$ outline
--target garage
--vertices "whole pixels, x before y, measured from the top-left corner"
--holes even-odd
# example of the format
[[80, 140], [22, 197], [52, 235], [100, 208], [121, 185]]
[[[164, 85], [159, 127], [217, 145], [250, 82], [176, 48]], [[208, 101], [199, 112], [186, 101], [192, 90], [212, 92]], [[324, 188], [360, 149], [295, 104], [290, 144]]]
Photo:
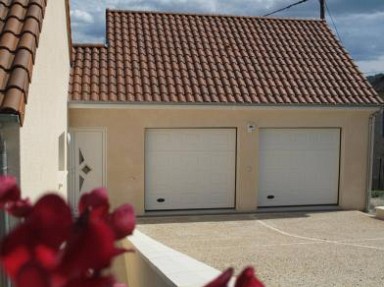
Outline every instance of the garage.
[[179, 129], [147, 129], [145, 133], [145, 210], [175, 210], [198, 209], [235, 208], [235, 184], [236, 162], [236, 128], [201, 128]]
[[338, 203], [339, 173], [340, 149], [340, 129], [336, 128], [296, 129], [279, 129], [267, 128], [260, 130], [259, 139], [259, 180], [258, 203], [259, 207], [291, 206], [314, 205], [333, 205]]

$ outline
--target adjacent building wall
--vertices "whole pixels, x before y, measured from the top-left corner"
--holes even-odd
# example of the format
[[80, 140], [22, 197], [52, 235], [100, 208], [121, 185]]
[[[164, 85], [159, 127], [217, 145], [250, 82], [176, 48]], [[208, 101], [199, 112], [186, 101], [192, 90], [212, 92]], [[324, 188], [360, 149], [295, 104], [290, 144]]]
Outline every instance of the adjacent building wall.
[[67, 105], [68, 81], [70, 70], [68, 47], [67, 24], [65, 0], [48, 1], [34, 67], [32, 81], [29, 92], [25, 121], [20, 133], [21, 186], [25, 195], [35, 199], [44, 191], [59, 190], [62, 195], [66, 196], [66, 175], [65, 135], [67, 128]]
[[375, 126], [374, 149], [373, 166], [372, 179], [372, 190], [384, 190], [384, 133], [383, 122], [384, 118], [383, 111], [382, 111], [376, 115], [375, 120]]
[[[176, 107], [176, 106], [152, 107], [142, 105], [135, 108], [100, 108], [70, 108], [69, 115], [69, 126], [75, 128], [105, 128], [107, 135], [107, 186], [113, 203], [131, 202], [139, 215], [145, 213], [144, 206], [144, 141], [146, 128], [170, 128], [233, 127], [237, 128], [237, 163], [236, 186], [236, 210], [241, 211], [253, 211], [257, 209], [258, 180], [258, 140], [260, 128], [310, 128], [314, 127], [341, 128], [340, 179], [339, 205], [345, 209], [357, 209], [361, 210], [365, 208], [367, 169], [369, 115], [375, 110], [361, 109], [306, 109], [302, 108], [292, 109], [275, 108], [219, 107], [213, 108], [197, 106]], [[247, 126], [250, 122], [256, 125], [256, 130], [252, 132], [247, 132]]]

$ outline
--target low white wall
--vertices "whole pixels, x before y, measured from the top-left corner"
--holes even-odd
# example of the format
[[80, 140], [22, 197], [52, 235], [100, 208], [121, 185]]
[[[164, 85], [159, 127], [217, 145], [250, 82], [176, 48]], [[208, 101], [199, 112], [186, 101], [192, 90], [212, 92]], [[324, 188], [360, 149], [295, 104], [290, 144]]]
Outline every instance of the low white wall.
[[134, 234], [124, 241], [124, 248], [133, 248], [135, 252], [126, 253], [125, 258], [125, 275], [120, 273], [119, 280], [126, 278], [126, 282], [131, 287], [194, 287], [203, 286], [218, 276], [222, 272], [188, 256], [164, 245], [157, 241], [149, 237], [137, 230], [135, 230]]

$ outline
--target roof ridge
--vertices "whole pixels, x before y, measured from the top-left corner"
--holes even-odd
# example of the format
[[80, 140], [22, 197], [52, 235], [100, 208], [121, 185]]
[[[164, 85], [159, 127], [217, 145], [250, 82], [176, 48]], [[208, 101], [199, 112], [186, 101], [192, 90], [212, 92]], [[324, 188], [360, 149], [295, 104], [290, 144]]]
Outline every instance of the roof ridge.
[[107, 48], [107, 45], [102, 43], [73, 43], [72, 46], [74, 48], [79, 48], [84, 47], [84, 48], [88, 47], [103, 48]]
[[153, 14], [168, 15], [175, 16], [179, 15], [183, 16], [187, 16], [210, 17], [215, 17], [238, 18], [249, 18], [254, 19], [269, 20], [273, 21], [273, 20], [296, 21], [300, 21], [321, 22], [325, 22], [325, 19], [307, 18], [299, 18], [269, 17], [253, 15], [238, 15], [226, 14], [204, 13], [182, 12], [152, 11], [134, 10], [116, 9], [106, 8], [106, 14], [111, 13], [126, 13], [149, 14]]

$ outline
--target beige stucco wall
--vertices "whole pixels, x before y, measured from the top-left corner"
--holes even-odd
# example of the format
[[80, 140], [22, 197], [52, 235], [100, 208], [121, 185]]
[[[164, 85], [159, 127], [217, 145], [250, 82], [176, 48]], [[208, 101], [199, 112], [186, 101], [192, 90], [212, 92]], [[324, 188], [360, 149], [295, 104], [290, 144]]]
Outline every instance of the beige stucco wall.
[[[342, 208], [363, 210], [365, 206], [369, 128], [369, 115], [375, 110], [363, 109], [323, 109], [317, 108], [307, 109], [299, 108], [285, 109], [281, 108], [223, 107], [210, 108], [195, 106], [178, 107], [174, 106], [153, 107], [145, 106], [110, 108], [103, 109], [96, 105], [91, 108], [83, 108], [79, 105], [69, 109], [69, 126], [79, 128], [105, 128], [107, 132], [107, 185], [113, 203], [130, 202], [135, 206], [137, 214], [144, 214], [144, 137], [146, 128], [233, 127], [237, 128], [237, 164], [236, 187], [236, 210], [241, 211], [254, 211], [257, 207], [258, 179], [258, 140], [260, 128], [284, 127], [288, 128], [310, 128], [314, 127], [341, 128], [341, 151], [339, 204]], [[247, 132], [247, 123], [255, 123], [257, 127], [254, 132]]]
[[[35, 200], [43, 191], [52, 190], [60, 190], [61, 195], [66, 196], [66, 181], [65, 177], [66, 163], [59, 165], [59, 148], [60, 136], [63, 143], [63, 135], [67, 130], [67, 101], [69, 70], [69, 60], [65, 0], [48, 1], [48, 2], [34, 67], [32, 81], [29, 91], [28, 102], [26, 107], [25, 122], [20, 132], [21, 186], [24, 194]], [[66, 156], [62, 154], [61, 158], [65, 160]]]

